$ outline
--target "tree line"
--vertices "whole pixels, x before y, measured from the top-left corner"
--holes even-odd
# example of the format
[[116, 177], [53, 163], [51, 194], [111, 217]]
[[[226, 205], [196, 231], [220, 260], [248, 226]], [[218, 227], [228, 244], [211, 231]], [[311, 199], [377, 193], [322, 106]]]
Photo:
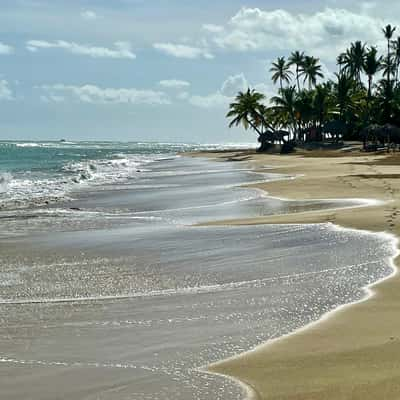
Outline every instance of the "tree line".
[[257, 133], [261, 151], [278, 142], [293, 146], [309, 141], [320, 141], [327, 135], [333, 140], [363, 138], [365, 143], [370, 133], [377, 140], [382, 140], [386, 134], [377, 134], [381, 132], [389, 132], [400, 141], [400, 106], [400, 36], [395, 38], [396, 27], [388, 25], [381, 31], [388, 45], [383, 54], [379, 54], [377, 47], [358, 41], [351, 43], [349, 47], [336, 57], [337, 71], [334, 79], [325, 79], [320, 60], [301, 51], [293, 51], [289, 57], [279, 57], [270, 68], [272, 82], [279, 86], [277, 95], [267, 100], [264, 94], [252, 89], [238, 93], [234, 101], [230, 105], [227, 116], [230, 120], [229, 127], [243, 125], [245, 129], [251, 128]]

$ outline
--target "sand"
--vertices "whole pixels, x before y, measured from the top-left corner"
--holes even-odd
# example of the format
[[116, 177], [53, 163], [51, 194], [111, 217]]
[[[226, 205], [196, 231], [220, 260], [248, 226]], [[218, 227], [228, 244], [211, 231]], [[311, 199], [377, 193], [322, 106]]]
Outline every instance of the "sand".
[[[400, 276], [396, 273], [391, 277], [374, 285], [372, 289], [373, 294], [365, 301], [344, 307], [318, 322], [296, 333], [259, 347], [255, 350], [210, 366], [210, 371], [234, 377], [252, 388], [254, 397], [261, 399], [336, 399], [373, 400], [394, 399], [400, 398]], [[254, 168], [273, 167], [275, 172], [296, 175], [297, 179], [258, 184], [254, 185], [266, 191], [272, 196], [294, 199], [359, 198], [376, 199], [384, 201], [382, 205], [368, 207], [300, 213], [242, 220], [223, 221], [217, 224], [247, 225], [254, 224], [320, 223], [329, 222], [345, 227], [393, 234], [398, 237], [400, 232], [400, 176], [399, 171], [400, 155], [367, 155], [358, 152], [345, 155], [338, 153], [322, 157], [320, 151], [315, 158], [312, 154], [287, 156], [255, 154], [248, 152], [217, 153], [199, 155], [228, 160], [246, 160]]]

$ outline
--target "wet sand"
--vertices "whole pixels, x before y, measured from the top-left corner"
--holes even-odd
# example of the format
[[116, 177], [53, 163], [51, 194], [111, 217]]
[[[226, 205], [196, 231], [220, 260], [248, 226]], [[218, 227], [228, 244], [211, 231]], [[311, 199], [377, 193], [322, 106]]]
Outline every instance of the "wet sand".
[[[212, 365], [209, 370], [235, 377], [252, 388], [254, 396], [260, 399], [336, 399], [394, 399], [399, 397], [400, 387], [400, 277], [398, 273], [371, 287], [371, 294], [366, 301], [341, 308], [319, 322], [293, 334], [260, 346], [254, 351]], [[271, 195], [291, 199], [362, 198], [383, 200], [384, 204], [375, 206], [351, 209], [317, 211], [220, 222], [217, 224], [242, 225], [308, 223], [330, 222], [345, 227], [376, 232], [387, 232], [398, 237], [400, 232], [400, 177], [398, 173], [400, 155], [364, 155], [358, 152], [353, 155], [331, 154], [327, 157], [294, 155], [284, 156], [253, 154], [249, 152], [243, 155], [238, 153], [210, 154], [206, 156], [228, 160], [245, 157], [255, 169], [262, 168], [266, 165], [274, 167], [275, 172], [298, 175], [296, 180], [264, 183], [255, 186], [267, 191]], [[394, 261], [398, 266], [398, 258]]]

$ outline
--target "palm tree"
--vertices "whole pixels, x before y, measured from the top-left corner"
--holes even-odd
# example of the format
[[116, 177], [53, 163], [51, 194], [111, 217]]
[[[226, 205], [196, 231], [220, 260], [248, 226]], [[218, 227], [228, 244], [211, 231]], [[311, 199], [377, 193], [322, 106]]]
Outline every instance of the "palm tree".
[[395, 89], [393, 83], [393, 81], [389, 80], [382, 79], [378, 84], [377, 95], [377, 101], [382, 117], [383, 122], [387, 123], [391, 121], [392, 117], [392, 114], [394, 106], [394, 99]]
[[390, 66], [391, 62], [390, 43], [395, 30], [396, 30], [396, 27], [392, 27], [389, 23], [385, 28], [381, 29], [387, 41], [387, 63], [388, 67], [386, 71], [387, 75], [387, 80], [390, 81], [390, 76], [391, 70]]
[[301, 68], [300, 76], [304, 76], [303, 83], [308, 82], [309, 89], [316, 85], [317, 79], [318, 78], [323, 78], [324, 76], [322, 72], [321, 71], [321, 65], [317, 63], [319, 63], [319, 59], [315, 58], [311, 56], [305, 56], [303, 64]]
[[234, 102], [229, 105], [230, 109], [226, 116], [228, 118], [234, 117], [229, 124], [229, 128], [242, 124], [246, 130], [250, 127], [260, 136], [264, 133], [264, 128], [269, 126], [266, 122], [263, 113], [264, 109], [261, 102], [265, 99], [264, 95], [256, 91], [249, 88], [246, 92], [239, 92]]
[[397, 85], [399, 78], [400, 57], [400, 35], [396, 40], [392, 42], [392, 46], [393, 46], [395, 61], [394, 59], [394, 64], [396, 69], [395, 74], [395, 80]]
[[287, 121], [287, 125], [293, 129], [294, 133], [296, 129], [296, 120], [295, 116], [296, 110], [296, 90], [295, 86], [288, 86], [290, 87], [280, 89], [279, 95], [271, 98], [271, 102], [275, 104], [275, 110], [283, 119]]
[[299, 76], [300, 70], [303, 65], [305, 56], [303, 52], [296, 51], [292, 52], [288, 60], [289, 61], [288, 65], [290, 66], [295, 65], [296, 69], [296, 79], [298, 92], [300, 92]]
[[393, 76], [395, 76], [396, 72], [396, 64], [386, 57], [382, 60], [382, 66], [383, 76], [386, 76], [387, 78], [387, 82], [389, 82], [391, 81], [390, 77]]
[[337, 64], [339, 67], [339, 74], [341, 74], [345, 64], [346, 64], [346, 53], [342, 53], [336, 58]]
[[291, 77], [293, 74], [290, 70], [290, 65], [286, 63], [285, 57], [278, 57], [277, 61], [273, 63], [272, 62], [272, 67], [270, 68], [270, 72], [273, 72], [272, 79], [272, 80], [274, 84], [279, 80], [280, 84], [280, 88], [282, 91], [283, 87], [283, 82], [290, 83]]
[[313, 98], [313, 111], [315, 118], [317, 124], [322, 127], [328, 118], [331, 106], [331, 96], [330, 89], [329, 85], [324, 84], [322, 85], [316, 85], [315, 92]]
[[365, 59], [365, 45], [361, 41], [357, 41], [351, 44], [350, 49], [348, 49], [344, 55], [344, 63], [345, 69], [349, 74], [352, 77], [359, 83], [361, 83], [361, 72], [363, 68]]
[[337, 82], [334, 89], [335, 95], [335, 101], [339, 114], [339, 119], [343, 121], [345, 120], [345, 116], [346, 112], [350, 109], [352, 105], [352, 101], [351, 92], [354, 85], [353, 79], [346, 74], [342, 73], [343, 74], [336, 74]]
[[381, 70], [382, 66], [382, 57], [377, 57], [377, 50], [375, 47], [371, 47], [366, 54], [364, 61], [363, 68], [364, 72], [368, 77], [368, 102], [371, 98], [371, 94], [373, 81], [374, 76]]

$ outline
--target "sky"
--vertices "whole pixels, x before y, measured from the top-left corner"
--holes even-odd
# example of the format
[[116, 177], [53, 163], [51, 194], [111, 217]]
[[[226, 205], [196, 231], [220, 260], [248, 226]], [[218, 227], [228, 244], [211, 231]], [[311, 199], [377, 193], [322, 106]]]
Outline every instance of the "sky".
[[256, 140], [254, 133], [239, 128], [229, 129], [225, 115], [236, 93], [249, 87], [258, 89], [269, 98], [278, 90], [270, 81], [270, 63], [279, 56], [288, 56], [293, 50], [300, 50], [320, 59], [326, 76], [331, 78], [336, 70], [335, 59], [352, 41], [361, 40], [383, 52], [386, 46], [381, 28], [389, 23], [399, 26], [397, 32], [400, 36], [400, 2], [394, 1], [290, 0], [116, 0], [0, 0], [0, 139], [23, 140], [56, 140], [60, 139], [182, 142], [205, 143], [249, 142]]

